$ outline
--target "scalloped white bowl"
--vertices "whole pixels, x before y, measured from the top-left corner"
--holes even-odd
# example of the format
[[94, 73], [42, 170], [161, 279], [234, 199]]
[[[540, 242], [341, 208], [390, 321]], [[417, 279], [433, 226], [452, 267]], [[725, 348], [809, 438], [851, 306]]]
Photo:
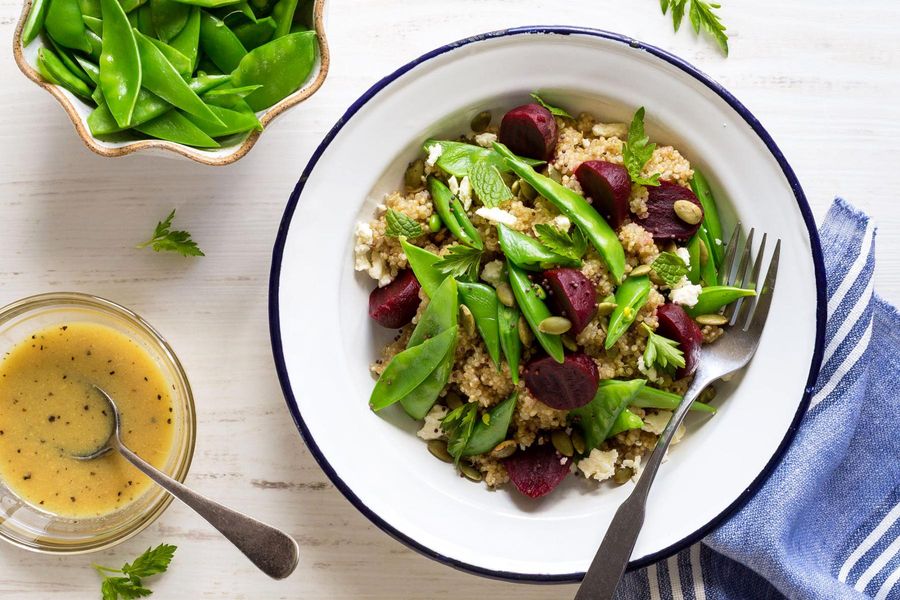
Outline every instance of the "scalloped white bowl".
[[271, 331], [276, 362], [289, 409], [314, 456], [331, 479], [356, 507], [391, 535], [437, 560], [484, 576], [553, 583], [581, 579], [616, 509], [633, 486], [594, 485], [572, 476], [547, 498], [533, 502], [509, 488], [493, 492], [458, 477], [452, 468], [434, 459], [414, 433], [419, 425], [398, 412], [372, 413], [366, 405], [373, 383], [367, 367], [390, 334], [369, 322], [366, 306], [373, 281], [352, 271], [354, 223], [369, 219], [386, 192], [399, 188], [406, 163], [418, 155], [421, 142], [430, 136], [459, 135], [476, 112], [491, 108], [495, 115], [527, 100], [529, 92], [538, 89], [571, 112], [587, 110], [607, 120], [626, 121], [638, 105], [647, 107], [647, 131], [656, 142], [674, 145], [709, 176], [728, 231], [738, 221], [783, 239], [778, 291], [756, 359], [745, 372], [720, 388], [717, 416], [702, 422], [692, 416], [687, 437], [671, 451], [651, 494], [645, 525], [632, 556], [632, 568], [665, 557], [695, 541], [742, 504], [778, 462], [808, 402], [808, 392], [820, 362], [824, 312], [821, 252], [811, 215], [796, 178], [769, 136], [741, 104], [694, 68], [667, 53], [612, 33], [564, 28], [523, 28], [484, 35], [439, 48], [386, 77], [355, 103], [324, 140], [303, 173], [286, 210], [275, 249], [270, 292]]

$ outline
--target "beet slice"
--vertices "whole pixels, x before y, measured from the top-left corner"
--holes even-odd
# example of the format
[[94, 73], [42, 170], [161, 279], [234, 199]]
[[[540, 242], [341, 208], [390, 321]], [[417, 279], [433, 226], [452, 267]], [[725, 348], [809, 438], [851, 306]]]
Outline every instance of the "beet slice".
[[420, 284], [410, 268], [399, 272], [396, 278], [386, 286], [374, 289], [371, 293], [369, 299], [369, 316], [382, 326], [389, 328], [399, 328], [411, 322], [417, 311], [420, 301], [419, 296]]
[[562, 456], [553, 448], [552, 444], [546, 443], [542, 445], [535, 444], [523, 451], [518, 451], [504, 461], [510, 480], [519, 491], [526, 496], [535, 499], [546, 495], [556, 488], [569, 473], [569, 460], [563, 461]]
[[505, 114], [501, 122], [499, 133], [499, 140], [509, 148], [514, 154], [540, 160], [548, 161], [553, 157], [558, 137], [558, 130], [555, 119], [549, 110], [536, 103], [530, 103], [512, 109]]
[[636, 220], [642, 227], [651, 233], [656, 240], [674, 240], [685, 241], [694, 235], [699, 228], [701, 223], [690, 225], [679, 218], [674, 211], [674, 203], [679, 200], [687, 200], [702, 208], [701, 204], [695, 195], [691, 190], [674, 183], [666, 181], [660, 181], [659, 187], [647, 186], [648, 196], [646, 203], [648, 214], [646, 218]]
[[599, 375], [596, 365], [592, 359], [583, 353], [573, 353], [565, 356], [564, 362], [560, 363], [548, 356], [531, 360], [525, 367], [524, 378], [526, 387], [539, 401], [552, 408], [563, 410], [570, 410], [586, 405], [595, 397], [599, 384]]
[[628, 214], [631, 189], [631, 181], [627, 170], [624, 166], [605, 161], [591, 160], [580, 164], [575, 171], [575, 175], [585, 194], [593, 200], [593, 206], [609, 223], [614, 229], [621, 226]]
[[667, 303], [657, 309], [658, 324], [657, 333], [678, 342], [680, 349], [684, 352], [685, 367], [678, 369], [676, 376], [681, 378], [693, 375], [699, 363], [703, 338], [700, 328], [694, 320], [677, 304]]
[[596, 313], [597, 305], [596, 290], [591, 281], [579, 270], [572, 268], [555, 268], [542, 272], [546, 282], [551, 292], [550, 300], [557, 310], [565, 315], [572, 323], [571, 333], [577, 334], [585, 328]]

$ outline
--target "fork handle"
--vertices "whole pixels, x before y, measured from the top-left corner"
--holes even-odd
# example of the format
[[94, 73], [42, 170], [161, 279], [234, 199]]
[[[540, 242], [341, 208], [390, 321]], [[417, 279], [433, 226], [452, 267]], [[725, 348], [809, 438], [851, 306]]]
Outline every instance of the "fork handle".
[[576, 595], [574, 600], [611, 600], [615, 595], [618, 584], [626, 568], [644, 522], [646, 503], [650, 488], [675, 432], [684, 419], [693, 401], [710, 382], [703, 374], [701, 365], [697, 372], [693, 381], [658, 440], [657, 444], [631, 493], [616, 512]]

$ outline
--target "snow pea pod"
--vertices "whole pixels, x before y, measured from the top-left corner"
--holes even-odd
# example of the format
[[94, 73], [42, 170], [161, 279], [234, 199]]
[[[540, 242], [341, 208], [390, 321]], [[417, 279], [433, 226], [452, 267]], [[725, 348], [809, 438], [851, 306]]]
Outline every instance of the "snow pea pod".
[[146, 4], [148, 0], [119, 0], [122, 6], [126, 13], [131, 13], [142, 6]]
[[426, 250], [411, 244], [404, 239], [400, 239], [401, 246], [407, 258], [410, 267], [413, 271], [419, 283], [429, 297], [433, 297], [434, 293], [448, 276], [439, 271], [432, 265], [440, 259], [439, 256]]
[[520, 316], [520, 311], [515, 307], [510, 307], [498, 302], [498, 324], [501, 348], [509, 366], [511, 378], [514, 384], [518, 384], [519, 380], [519, 365], [521, 354], [521, 341], [518, 332], [518, 323]]
[[718, 282], [718, 272], [715, 257], [713, 253], [711, 240], [705, 225], [701, 225], [696, 234], [705, 246], [707, 250], [707, 259], [705, 262], [699, 257], [703, 256], [698, 244], [698, 258], [700, 274], [700, 279], [708, 286], [715, 286]]
[[[505, 159], [496, 152], [490, 149], [462, 142], [430, 139], [423, 144], [424, 153], [429, 154], [432, 146], [439, 145], [442, 149], [440, 156], [435, 164], [439, 168], [446, 173], [461, 178], [467, 176], [471, 168], [478, 162], [487, 161], [489, 165], [496, 167], [502, 172], [509, 172], [510, 168]], [[519, 158], [531, 166], [543, 165], [543, 161], [520, 157]]]
[[690, 264], [687, 276], [689, 280], [692, 284], [698, 284], [700, 280], [700, 239], [699, 232], [690, 238], [687, 244]]
[[75, 59], [77, 55], [66, 48], [61, 46], [48, 36], [51, 48], [69, 71], [84, 82], [92, 89], [95, 87], [95, 83], [84, 71]]
[[149, 0], [151, 20], [156, 36], [162, 41], [167, 42], [178, 35], [187, 24], [191, 14], [191, 7], [181, 2], [174, 0]]
[[414, 347], [406, 349], [394, 356], [374, 386], [369, 403], [372, 410], [379, 411], [399, 401], [423, 382], [441, 363], [445, 358], [448, 350], [455, 344], [459, 326], [454, 326]]
[[298, 4], [298, 0], [279, 0], [275, 4], [272, 11], [272, 16], [276, 23], [276, 29], [274, 33], [275, 38], [281, 37], [290, 33], [295, 11]]
[[608, 438], [618, 418], [645, 384], [645, 380], [639, 379], [631, 380], [605, 380], [600, 382], [597, 393], [590, 403], [582, 407], [570, 411], [569, 416], [575, 426], [579, 428], [584, 436], [588, 453]]
[[690, 184], [693, 191], [702, 204], [704, 217], [702, 222], [707, 231], [710, 244], [708, 244], [709, 253], [714, 257], [716, 268], [720, 267], [724, 259], [724, 245], [723, 229], [714, 197], [706, 179], [702, 172], [695, 168]]
[[581, 261], [557, 255], [535, 238], [511, 229], [503, 224], [497, 224], [499, 242], [501, 249], [509, 261], [524, 269], [534, 271], [542, 271], [557, 266], [581, 267]]
[[476, 326], [487, 349], [489, 355], [499, 370], [500, 362], [500, 340], [498, 320], [498, 301], [497, 294], [493, 287], [484, 284], [476, 283], [458, 282], [459, 295], [462, 302], [468, 307], [474, 317]]
[[273, 38], [277, 24], [275, 20], [271, 17], [267, 17], [253, 22], [244, 23], [236, 26], [232, 30], [247, 50], [251, 50], [265, 44]]
[[75, 54], [74, 58], [84, 73], [88, 76], [95, 87], [99, 85], [99, 68], [96, 64], [81, 56]]
[[710, 286], [702, 288], [699, 295], [697, 304], [692, 307], [686, 307], [686, 312], [693, 317], [705, 314], [711, 314], [716, 312], [740, 298], [757, 295], [755, 290], [739, 288], [730, 286]]
[[92, 91], [87, 84], [70, 71], [57, 55], [53, 51], [46, 47], [42, 47], [38, 50], [37, 61], [38, 69], [42, 76], [49, 81], [66, 89], [78, 96], [85, 98], [91, 98]]
[[102, 53], [102, 40], [100, 36], [89, 30], [86, 30], [86, 36], [90, 44], [91, 48], [88, 54], [91, 58], [99, 64]]
[[190, 5], [209, 9], [213, 9], [226, 6], [231, 6], [240, 3], [240, 0], [177, 0], [183, 4]]
[[628, 329], [634, 321], [639, 311], [647, 302], [652, 285], [647, 276], [628, 277], [617, 289], [615, 295], [617, 305], [610, 316], [605, 345], [606, 350], [611, 348], [615, 343]]
[[100, 86], [106, 103], [119, 126], [124, 127], [130, 126], [133, 113], [139, 92], [143, 83], [143, 68], [134, 31], [131, 26], [125, 13], [117, 0], [101, 0], [103, 23], [102, 52], [99, 59], [100, 77]]
[[494, 407], [488, 412], [487, 422], [481, 419], [476, 422], [471, 436], [462, 452], [462, 456], [470, 456], [482, 454], [489, 452], [507, 437], [509, 428], [515, 409], [518, 393], [516, 392], [507, 399]]
[[553, 335], [540, 331], [539, 324], [545, 319], [553, 315], [540, 298], [538, 298], [531, 282], [524, 271], [512, 263], [508, 263], [510, 285], [512, 289], [518, 305], [537, 340], [547, 353], [555, 360], [560, 363], [564, 363], [564, 351], [562, 341], [559, 335]]
[[161, 116], [141, 124], [136, 125], [133, 129], [156, 138], [201, 148], [215, 148], [221, 146], [184, 116], [176, 110], [170, 110]]
[[44, 28], [48, 35], [60, 45], [85, 52], [89, 52], [91, 48], [85, 34], [85, 25], [82, 19], [81, 9], [77, 0], [51, 0], [44, 19]]
[[[682, 400], [683, 396], [655, 388], [645, 385], [632, 400], [631, 406], [642, 408], [650, 408], [670, 410], [674, 411], [678, 406]], [[715, 408], [707, 404], [694, 401], [689, 409], [697, 411], [714, 414], [717, 412]]]
[[101, 10], [100, 0], [78, 0], [79, 5], [82, 15], [92, 17], [101, 18], [102, 14], [102, 8]]
[[607, 439], [612, 437], [624, 431], [635, 429], [640, 429], [644, 424], [643, 420], [627, 408], [625, 408], [617, 416], [607, 436]]
[[222, 124], [211, 122], [193, 115], [185, 114], [188, 119], [211, 137], [221, 137], [254, 130], [263, 129], [256, 115], [252, 110], [240, 111], [213, 105], [208, 105], [210, 109], [217, 117]]
[[[433, 177], [429, 177], [427, 183], [435, 208], [442, 221], [456, 238], [469, 247], [483, 249], [483, 243], [478, 233], [466, 215], [460, 202], [443, 182]], [[454, 204], [458, 205], [454, 211]]]
[[44, 27], [47, 12], [50, 4], [50, 0], [33, 0], [28, 16], [22, 30], [21, 37], [23, 46], [29, 45], [37, 36]]
[[260, 84], [264, 86], [248, 96], [246, 100], [253, 110], [258, 111], [269, 107], [296, 91], [308, 77], [314, 67], [316, 52], [316, 32], [307, 31], [288, 35], [274, 39], [265, 44], [254, 49], [245, 56], [233, 73], [233, 84], [238, 87], [246, 85]]
[[102, 35], [102, 19], [86, 15], [82, 15], [82, 19], [88, 29], [98, 35]]
[[170, 40], [169, 45], [178, 51], [190, 60], [190, 74], [196, 69], [199, 57], [199, 41], [201, 12], [200, 9], [195, 7], [191, 12], [185, 25], [179, 33]]
[[237, 37], [224, 22], [206, 11], [202, 11], [200, 19], [199, 41], [200, 47], [205, 54], [222, 72], [227, 73], [235, 70], [248, 53]]
[[171, 46], [157, 39], [146, 36], [161, 52], [183, 78], [189, 78], [193, 70], [190, 59]]
[[512, 171], [527, 182], [542, 196], [553, 204], [572, 221], [577, 224], [599, 253], [606, 263], [615, 284], [621, 282], [625, 266], [625, 256], [623, 247], [615, 232], [603, 218], [582, 196], [550, 178], [539, 174], [530, 166], [512, 153], [507, 147], [495, 141], [493, 146], [507, 161]]
[[174, 67], [148, 37], [138, 32], [136, 37], [140, 52], [140, 56], [143, 75], [143, 84], [147, 89], [176, 107], [202, 118], [215, 122], [219, 122], [218, 118], [182, 78]]

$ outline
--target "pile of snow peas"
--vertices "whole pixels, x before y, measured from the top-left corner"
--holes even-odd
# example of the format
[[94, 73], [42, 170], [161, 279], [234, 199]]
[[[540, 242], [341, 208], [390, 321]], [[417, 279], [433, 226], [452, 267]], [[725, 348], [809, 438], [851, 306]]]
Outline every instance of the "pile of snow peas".
[[34, 0], [22, 30], [22, 42], [26, 46], [41, 37], [44, 45], [37, 51], [37, 69], [47, 81], [60, 86], [95, 107], [86, 121], [92, 134], [99, 139], [114, 141], [148, 137], [180, 143], [197, 148], [215, 149], [262, 127], [256, 115], [299, 89], [313, 71], [317, 50], [316, 35], [312, 28], [313, 0]]

